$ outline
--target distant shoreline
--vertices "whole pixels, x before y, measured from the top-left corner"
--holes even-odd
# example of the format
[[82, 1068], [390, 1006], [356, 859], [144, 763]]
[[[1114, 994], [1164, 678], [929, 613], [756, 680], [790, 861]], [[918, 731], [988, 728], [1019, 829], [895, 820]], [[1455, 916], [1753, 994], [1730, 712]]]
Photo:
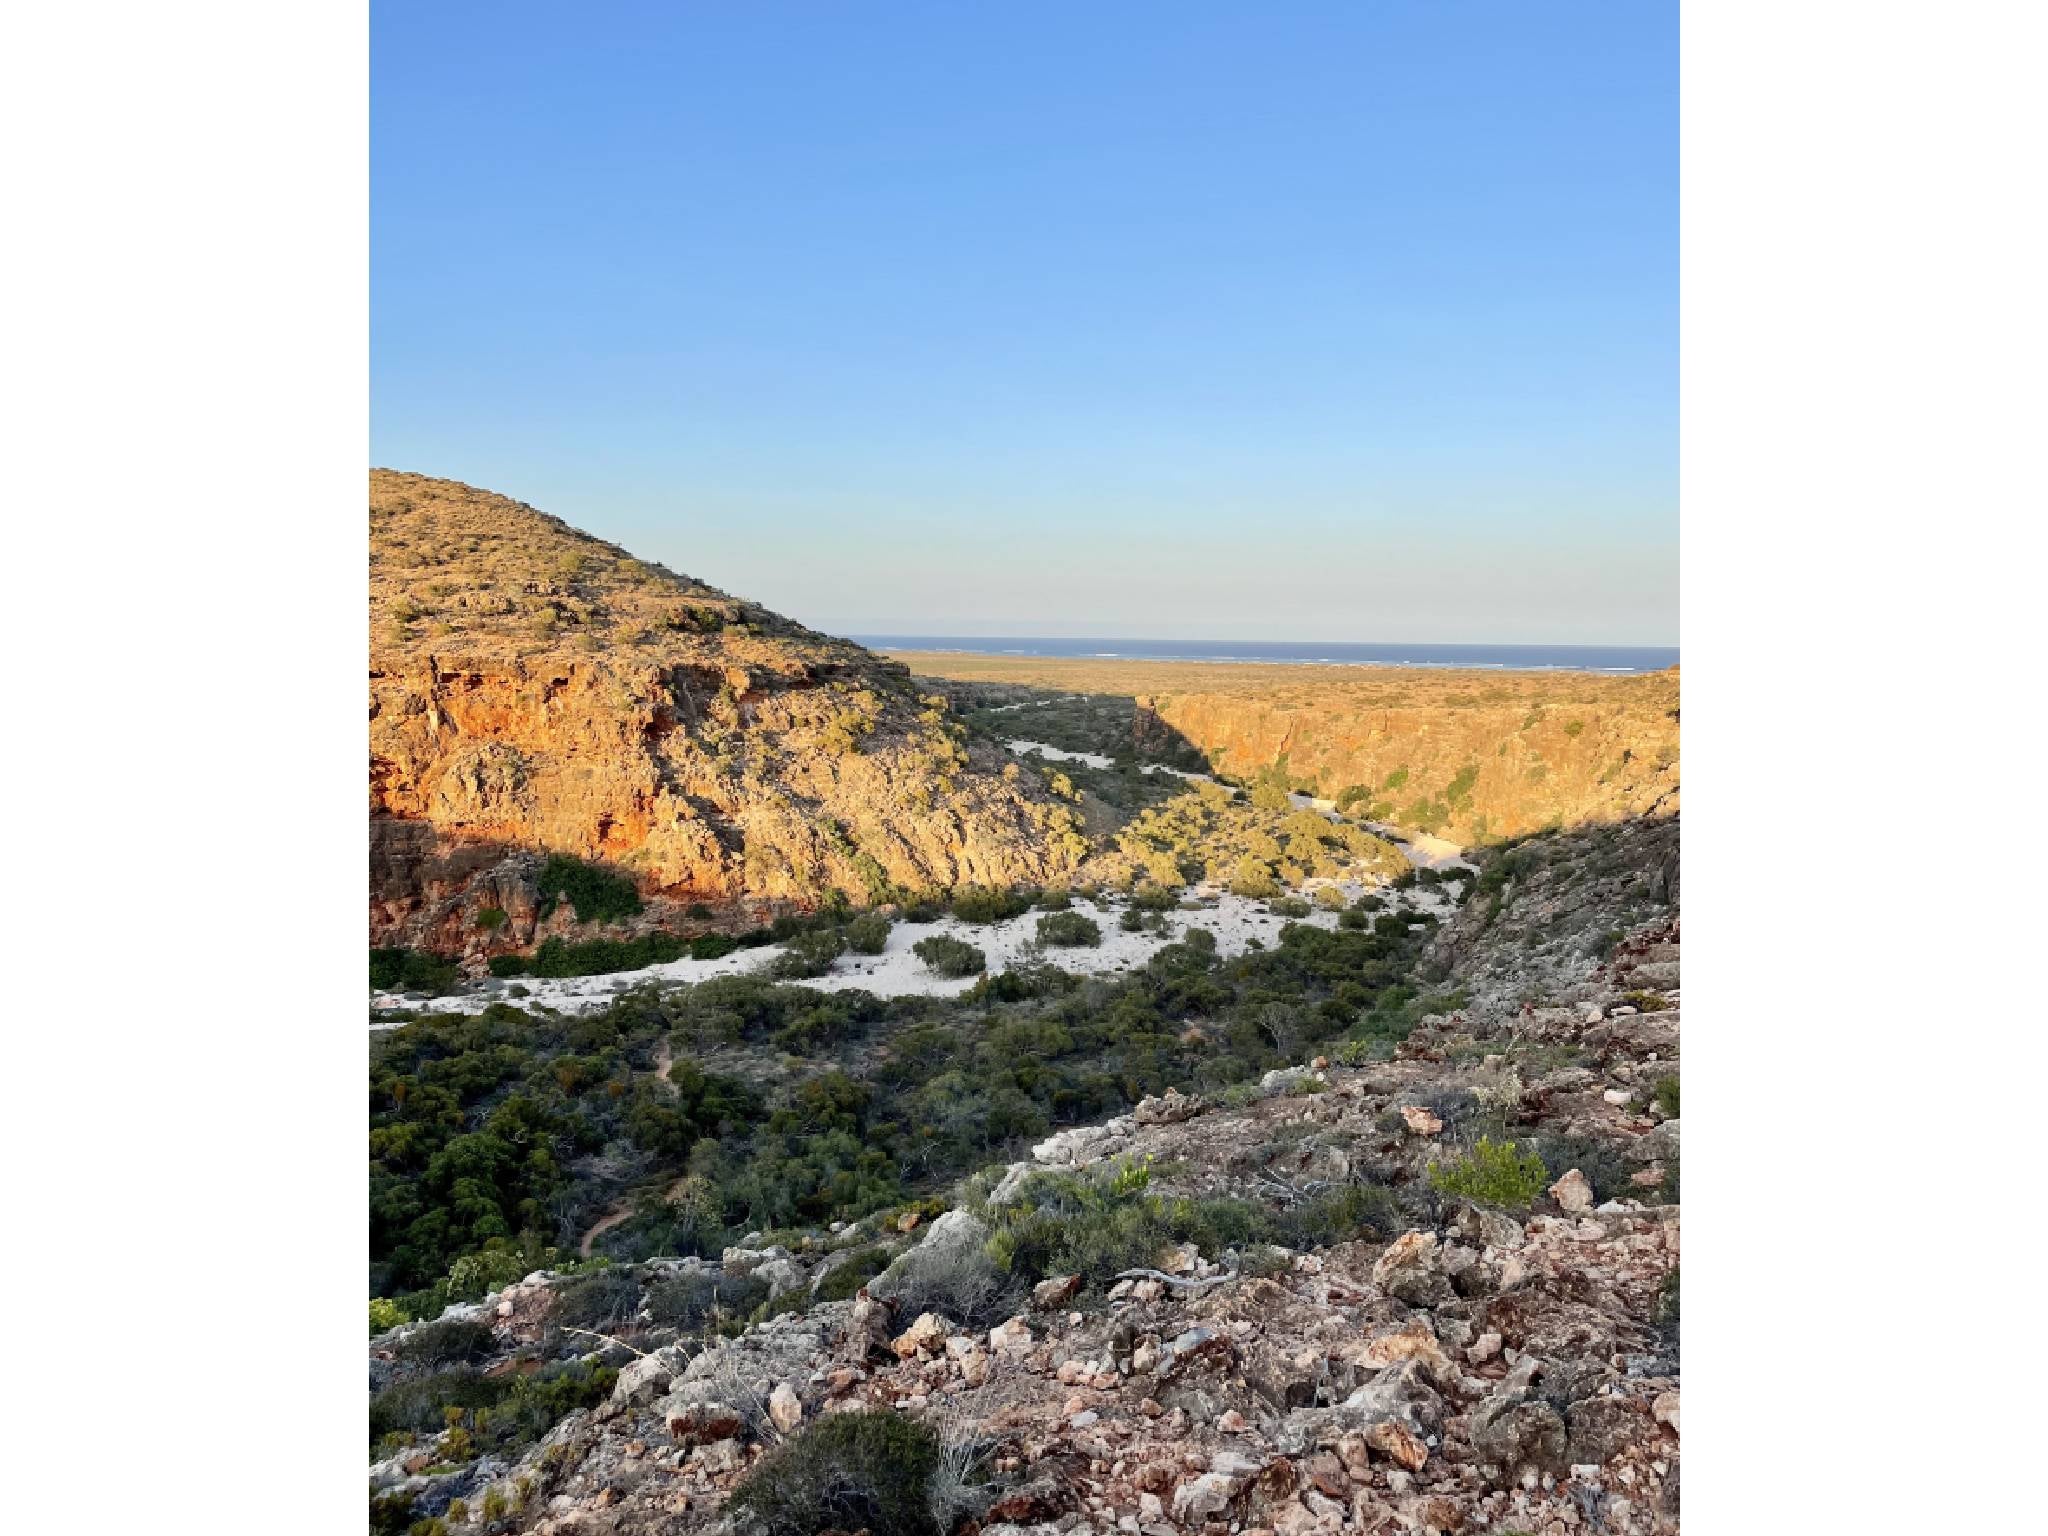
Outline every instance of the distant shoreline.
[[853, 635], [854, 641], [876, 651], [1042, 659], [1256, 665], [1334, 666], [1553, 673], [1570, 672], [1616, 676], [1662, 671], [1679, 665], [1679, 647], [1619, 646], [1183, 641], [1103, 638]]

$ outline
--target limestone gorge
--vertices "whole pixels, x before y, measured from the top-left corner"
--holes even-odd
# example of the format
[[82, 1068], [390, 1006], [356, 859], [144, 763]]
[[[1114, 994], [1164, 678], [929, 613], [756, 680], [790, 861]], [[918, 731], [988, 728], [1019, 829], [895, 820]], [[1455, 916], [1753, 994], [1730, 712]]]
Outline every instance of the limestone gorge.
[[527, 506], [447, 481], [372, 473], [368, 1487], [372, 1536], [1073, 1536], [1676, 1532], [1681, 1484], [1679, 679], [874, 654], [599, 542]]

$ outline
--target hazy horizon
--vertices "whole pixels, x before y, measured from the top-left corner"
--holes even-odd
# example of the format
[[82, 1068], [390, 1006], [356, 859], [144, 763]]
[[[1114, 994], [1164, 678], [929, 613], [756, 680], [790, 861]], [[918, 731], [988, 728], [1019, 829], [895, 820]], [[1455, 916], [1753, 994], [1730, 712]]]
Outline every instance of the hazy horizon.
[[1662, 646], [1677, 642], [1677, 7], [1494, 4], [1298, 7], [1273, 12], [1200, 4], [839, 13], [770, 3], [718, 13], [625, 5], [604, 24], [538, 5], [374, 7], [372, 61], [372, 461], [499, 490], [646, 556], [832, 632]]

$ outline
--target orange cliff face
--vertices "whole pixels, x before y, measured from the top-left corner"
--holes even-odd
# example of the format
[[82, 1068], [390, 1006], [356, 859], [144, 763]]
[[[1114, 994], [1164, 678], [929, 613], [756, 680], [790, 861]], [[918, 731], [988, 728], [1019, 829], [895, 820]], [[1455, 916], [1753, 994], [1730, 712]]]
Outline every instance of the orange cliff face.
[[[457, 483], [379, 470], [371, 473], [370, 797], [372, 942], [475, 954], [527, 945], [550, 930], [591, 932], [565, 911], [541, 921], [533, 877], [550, 852], [601, 863], [632, 878], [648, 906], [627, 928], [740, 926], [778, 908], [806, 908], [835, 887], [859, 903], [886, 888], [1054, 879], [1085, 851], [1074, 813], [1034, 775], [1016, 773], [985, 748], [971, 749], [941, 704], [919, 699], [905, 669], [595, 540], [531, 508]], [[494, 928], [480, 926], [490, 907], [507, 914]]]
[[1544, 830], [1674, 813], [1679, 810], [1679, 671], [1616, 677], [1588, 674], [1024, 657], [898, 652], [926, 687], [947, 690], [964, 705], [1024, 699], [1028, 689], [1114, 696], [1134, 701], [1133, 746], [1140, 756], [1185, 763], [1191, 750], [1228, 778], [1248, 782], [1270, 773], [1369, 819], [1469, 843]]
[[1679, 811], [1679, 677], [1676, 670], [1621, 679], [1581, 675], [1504, 678], [1494, 672], [1282, 680], [1267, 690], [1231, 687], [1139, 696], [1138, 729], [1193, 742], [1221, 771], [1246, 779], [1276, 767], [1296, 785], [1333, 799], [1349, 791], [1368, 818], [1417, 828], [1465, 842]]

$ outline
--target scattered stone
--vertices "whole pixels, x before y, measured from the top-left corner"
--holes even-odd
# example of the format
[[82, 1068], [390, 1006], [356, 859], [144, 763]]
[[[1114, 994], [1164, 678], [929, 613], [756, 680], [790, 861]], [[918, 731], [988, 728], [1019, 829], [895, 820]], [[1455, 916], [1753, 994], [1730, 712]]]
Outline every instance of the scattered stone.
[[922, 1314], [893, 1342], [892, 1347], [898, 1357], [906, 1360], [923, 1357], [927, 1358], [944, 1348], [948, 1329], [946, 1321], [937, 1315], [928, 1312]]
[[1083, 1281], [1080, 1275], [1050, 1278], [1037, 1284], [1032, 1291], [1032, 1304], [1035, 1309], [1043, 1311], [1055, 1310], [1073, 1298], [1080, 1291]]
[[1409, 1133], [1432, 1138], [1442, 1132], [1445, 1123], [1426, 1107], [1415, 1105], [1403, 1105], [1400, 1111]]
[[1171, 1086], [1163, 1096], [1148, 1096], [1140, 1102], [1132, 1113], [1132, 1117], [1139, 1126], [1170, 1125], [1190, 1119], [1202, 1111], [1205, 1102], [1198, 1096], [1182, 1094]]
[[1575, 1168], [1570, 1170], [1550, 1187], [1549, 1193], [1568, 1214], [1580, 1214], [1590, 1211], [1594, 1204], [1594, 1190], [1581, 1171]]
[[1673, 1390], [1659, 1394], [1652, 1404], [1652, 1412], [1656, 1421], [1669, 1427], [1675, 1435], [1680, 1433], [1680, 1392]]
[[770, 1395], [767, 1410], [771, 1422], [785, 1435], [792, 1433], [802, 1421], [804, 1414], [803, 1406], [794, 1389], [788, 1382], [778, 1382]]

